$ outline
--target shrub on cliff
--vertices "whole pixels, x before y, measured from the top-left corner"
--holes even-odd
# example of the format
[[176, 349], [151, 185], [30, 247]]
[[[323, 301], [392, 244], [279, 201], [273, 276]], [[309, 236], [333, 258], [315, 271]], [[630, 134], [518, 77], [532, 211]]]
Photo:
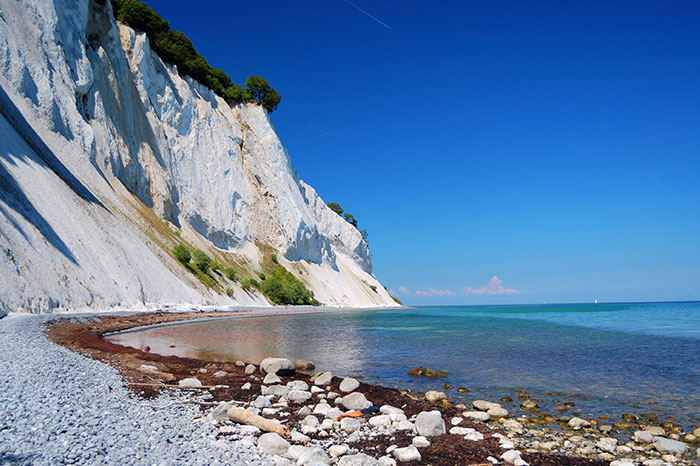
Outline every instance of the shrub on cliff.
[[179, 244], [173, 248], [173, 253], [177, 260], [184, 264], [190, 263], [191, 258], [191, 254], [189, 250], [184, 244]]
[[304, 284], [282, 266], [278, 266], [274, 271], [268, 274], [267, 279], [260, 284], [260, 288], [264, 295], [271, 301], [276, 304], [307, 305], [321, 305], [315, 298], [312, 291], [308, 290]]
[[227, 278], [232, 281], [235, 281], [236, 279], [236, 274], [235, 270], [231, 267], [228, 267], [224, 269], [224, 273]]
[[211, 259], [204, 251], [197, 249], [192, 254], [192, 258], [196, 267], [202, 272], [206, 272], [210, 267], [211, 263]]

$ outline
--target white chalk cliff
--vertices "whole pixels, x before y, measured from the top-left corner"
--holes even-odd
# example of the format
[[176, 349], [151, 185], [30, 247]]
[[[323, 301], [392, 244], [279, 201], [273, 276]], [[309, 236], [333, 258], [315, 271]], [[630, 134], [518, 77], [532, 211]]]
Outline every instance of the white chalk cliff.
[[[42, 312], [144, 306], [165, 303], [269, 305], [260, 293], [243, 290], [238, 283], [218, 276], [215, 288], [207, 287], [171, 255], [172, 247], [180, 241], [204, 250], [224, 264], [235, 265], [240, 273], [255, 273], [271, 252], [326, 305], [387, 306], [395, 304], [372, 274], [371, 254], [359, 231], [328, 208], [316, 192], [299, 178], [264, 109], [250, 103], [232, 108], [210, 90], [163, 63], [150, 47], [146, 35], [114, 22], [109, 1], [81, 0], [0, 0], [0, 314], [11, 311]], [[231, 298], [223, 291], [226, 287], [234, 290]]]

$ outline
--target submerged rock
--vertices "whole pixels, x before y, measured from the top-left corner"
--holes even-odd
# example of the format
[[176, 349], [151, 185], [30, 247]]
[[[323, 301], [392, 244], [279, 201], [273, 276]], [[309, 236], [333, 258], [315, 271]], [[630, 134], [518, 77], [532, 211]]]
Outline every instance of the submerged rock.
[[445, 370], [434, 370], [430, 368], [418, 367], [407, 371], [408, 374], [413, 376], [435, 378], [449, 376], [449, 372]]
[[315, 365], [312, 361], [301, 359], [297, 359], [294, 364], [294, 366], [296, 370], [306, 372], [311, 371], [315, 369]]
[[657, 436], [658, 437], [654, 437], [654, 441], [653, 445], [656, 450], [662, 453], [681, 454], [685, 452], [687, 447], [685, 443]]

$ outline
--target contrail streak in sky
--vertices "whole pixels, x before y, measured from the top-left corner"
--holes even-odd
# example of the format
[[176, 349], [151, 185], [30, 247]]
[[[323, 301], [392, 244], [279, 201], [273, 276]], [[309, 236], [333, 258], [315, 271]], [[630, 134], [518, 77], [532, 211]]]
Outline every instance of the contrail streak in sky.
[[345, 2], [364, 14], [375, 21], [376, 22], [388, 29], [391, 30], [391, 27], [374, 16], [348, 0], [344, 0]]

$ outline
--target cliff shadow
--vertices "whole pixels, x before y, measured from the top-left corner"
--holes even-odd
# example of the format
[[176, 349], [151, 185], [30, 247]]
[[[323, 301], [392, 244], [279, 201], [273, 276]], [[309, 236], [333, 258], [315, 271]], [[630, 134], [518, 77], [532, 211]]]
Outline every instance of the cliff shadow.
[[[69, 187], [71, 191], [84, 201], [109, 211], [103, 204], [81, 181], [76, 178], [49, 148], [31, 126], [1, 86], [0, 88], [0, 112], [9, 126], [4, 133], [14, 130], [30, 150], [17, 150], [11, 151], [7, 145], [0, 146], [0, 160], [6, 163], [0, 165], [0, 200], [11, 209], [37, 228], [46, 239], [52, 245], [71, 262], [77, 264], [77, 260], [68, 247], [61, 239], [57, 233], [33, 205], [18, 182], [4, 164], [16, 165], [20, 162], [27, 163], [31, 161], [52, 172]], [[6, 209], [0, 206], [0, 211], [29, 242], [29, 238], [26, 233], [17, 223]]]

